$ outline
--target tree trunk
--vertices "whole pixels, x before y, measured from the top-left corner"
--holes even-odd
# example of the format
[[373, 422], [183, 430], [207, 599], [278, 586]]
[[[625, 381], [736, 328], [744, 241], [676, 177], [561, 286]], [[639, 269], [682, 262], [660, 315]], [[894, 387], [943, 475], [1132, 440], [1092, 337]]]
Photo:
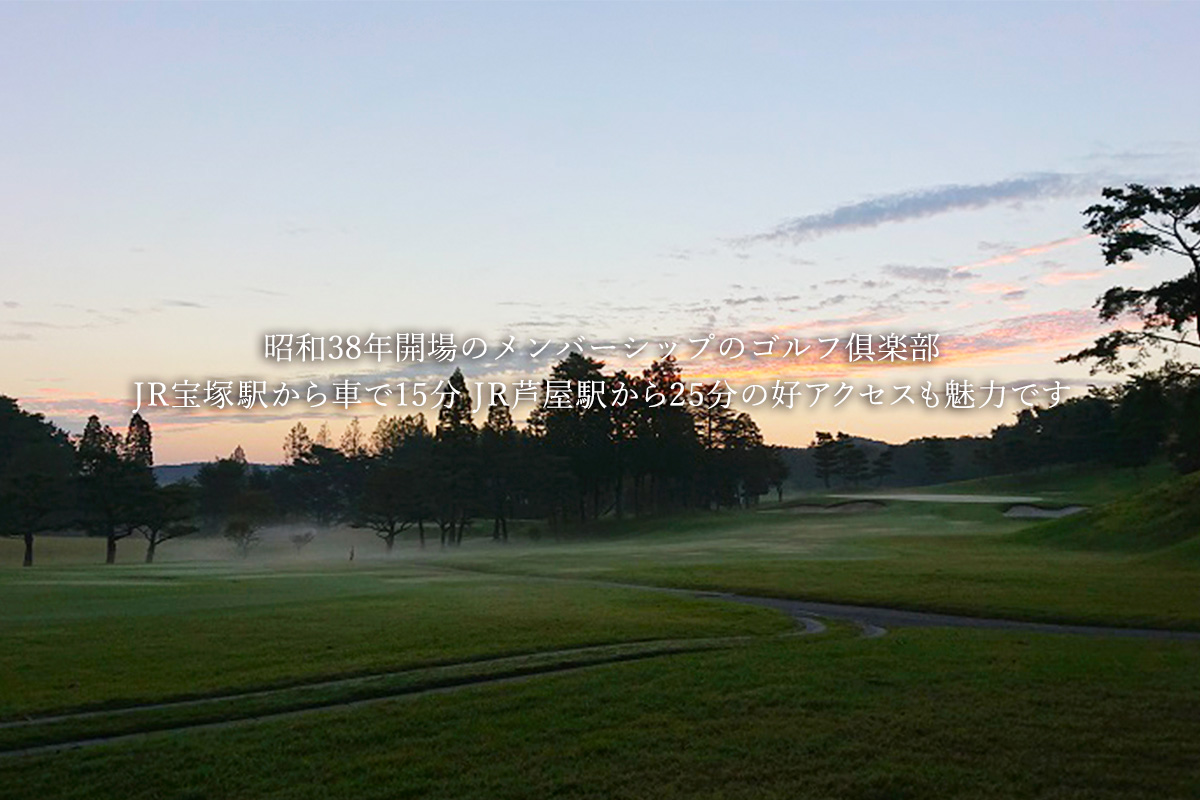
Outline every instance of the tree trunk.
[[386, 549], [386, 553], [390, 555], [392, 552], [394, 547], [394, 543], [396, 536], [396, 532], [390, 532], [385, 538]]
[[423, 519], [418, 519], [418, 525], [420, 548], [423, 549], [425, 548], [425, 533], [423, 523]]
[[156, 549], [158, 542], [157, 538], [149, 538], [144, 562], [148, 564], [153, 563]]
[[114, 536], [109, 535], [106, 540], [106, 564], [115, 564], [117, 540]]
[[23, 566], [30, 567], [33, 565], [33, 552], [34, 534], [30, 532], [24, 533], [24, 553]]

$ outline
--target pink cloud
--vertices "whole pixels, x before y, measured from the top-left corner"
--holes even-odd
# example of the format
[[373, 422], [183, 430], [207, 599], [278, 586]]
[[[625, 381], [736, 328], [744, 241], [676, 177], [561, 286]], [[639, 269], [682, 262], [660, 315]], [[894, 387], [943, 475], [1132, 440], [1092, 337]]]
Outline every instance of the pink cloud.
[[1072, 246], [1095, 238], [1092, 234], [1081, 236], [1069, 237], [1029, 246], [1009, 251], [981, 261], [955, 266], [951, 268], [955, 273], [967, 272], [972, 270], [1011, 263], [1026, 258], [1042, 254], [1059, 248]]
[[1041, 277], [1038, 282], [1045, 285], [1055, 286], [1077, 281], [1093, 280], [1104, 275], [1104, 270], [1097, 270], [1095, 271], [1062, 271], [1050, 273]]
[[971, 284], [969, 288], [972, 293], [979, 294], [1005, 294], [1022, 291], [1024, 287], [1014, 284], [981, 282]]

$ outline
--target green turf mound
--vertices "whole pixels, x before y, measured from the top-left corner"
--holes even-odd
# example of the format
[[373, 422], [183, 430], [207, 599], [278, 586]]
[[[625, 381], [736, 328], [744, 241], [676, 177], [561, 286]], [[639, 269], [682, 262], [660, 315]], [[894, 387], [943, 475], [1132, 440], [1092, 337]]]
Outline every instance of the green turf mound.
[[1084, 549], [1147, 552], [1168, 548], [1179, 555], [1200, 558], [1200, 472], [1161, 484], [1155, 487], [1072, 516], [1039, 523], [1014, 534], [1016, 540], [1027, 543], [1045, 544], [1073, 549]]

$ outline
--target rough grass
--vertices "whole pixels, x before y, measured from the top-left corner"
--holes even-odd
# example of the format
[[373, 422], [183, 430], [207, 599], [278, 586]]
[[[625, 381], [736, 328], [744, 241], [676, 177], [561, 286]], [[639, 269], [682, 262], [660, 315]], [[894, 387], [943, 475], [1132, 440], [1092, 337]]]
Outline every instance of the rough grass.
[[1012, 474], [994, 476], [931, 486], [911, 487], [902, 491], [917, 493], [941, 493], [1029, 495], [1039, 495], [1059, 505], [1074, 503], [1089, 505], [1106, 503], [1115, 498], [1143, 491], [1176, 476], [1165, 459], [1141, 468], [1114, 468], [1095, 464], [1062, 465]]
[[[1180, 545], [1200, 537], [1200, 473], [1163, 483], [1133, 495], [1121, 498], [1073, 516], [1037, 524], [1015, 536], [1016, 541], [1078, 549], [1130, 552], [1147, 552]], [[1200, 547], [1172, 549], [1175, 556], [1196, 555]]]

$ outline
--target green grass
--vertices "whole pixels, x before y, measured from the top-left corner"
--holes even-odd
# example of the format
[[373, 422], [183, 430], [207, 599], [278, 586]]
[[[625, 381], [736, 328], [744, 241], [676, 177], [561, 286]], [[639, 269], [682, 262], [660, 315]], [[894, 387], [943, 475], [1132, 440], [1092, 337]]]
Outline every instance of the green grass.
[[[1118, 499], [1080, 514], [1032, 526], [1015, 537], [1018, 541], [1074, 549], [1147, 552], [1168, 548], [1177, 556], [1185, 551], [1173, 547], [1200, 538], [1200, 473], [1163, 483], [1136, 494]], [[1186, 552], [1194, 554], [1198, 548], [1188, 548]]]
[[1114, 498], [1142, 491], [1176, 477], [1170, 465], [1164, 459], [1138, 469], [1127, 468], [1117, 469], [1105, 466], [1088, 464], [1055, 466], [1042, 469], [936, 485], [910, 488], [901, 491], [917, 493], [941, 493], [1021, 495], [1039, 495], [1054, 505], [1080, 504], [1093, 505], [1109, 502]]
[[[792, 621], [763, 609], [578, 580], [655, 584], [1035, 619], [1200, 629], [1200, 537], [1191, 535], [1195, 478], [1137, 493], [1111, 473], [1057, 472], [1035, 489], [1023, 478], [961, 487], [961, 491], [1054, 495], [1050, 503], [1089, 502], [1120, 484], [1118, 502], [1081, 517], [1035, 524], [1003, 517], [1004, 504], [896, 502], [866, 513], [802, 514], [783, 507], [600, 523], [562, 537], [497, 545], [481, 535], [445, 554], [404, 542], [390, 559], [368, 533], [332, 530], [299, 557], [274, 535], [246, 563], [231, 559], [224, 541], [198, 538], [164, 545], [162, 565], [137, 565], [138, 548], [124, 547], [119, 566], [101, 566], [101, 541], [42, 537], [35, 568], [0, 567], [0, 720], [92, 709], [88, 715], [0, 728], [0, 750], [142, 732], [144, 736], [53, 754], [0, 756], [0, 794], [7, 798], [402, 798], [406, 797], [737, 798], [1185, 798], [1200, 794], [1200, 644], [950, 630], [900, 630], [870, 641], [843, 625], [822, 636], [781, 637]], [[19, 563], [19, 542], [4, 542], [3, 564]], [[519, 676], [520, 682], [462, 687], [482, 679]], [[221, 730], [172, 727], [231, 722]], [[303, 712], [255, 722], [254, 715]], [[200, 702], [137, 708], [189, 698]]]
[[323, 571], [243, 569], [107, 568], [6, 573], [0, 581], [0, 603], [7, 613], [0, 617], [0, 713], [2, 717], [88, 707], [101, 707], [284, 685], [426, 665], [579, 646], [656, 639], [776, 633], [791, 628], [790, 620], [772, 612], [652, 592], [440, 573], [399, 563], [357, 568], [340, 563]]
[[484, 687], [218, 730], [154, 734], [144, 739], [62, 753], [0, 760], [0, 784], [15, 798], [354, 798], [361, 800], [426, 797], [481, 798], [887, 798], [1186, 798], [1200, 791], [1200, 646], [958, 631], [913, 631], [879, 640], [800, 640], [604, 667], [504, 686]]
[[888, 606], [1046, 621], [1200, 629], [1200, 561], [1134, 552], [1074, 550], [1018, 540], [1030, 521], [1005, 519], [1002, 505], [896, 502], [882, 510], [858, 514], [796, 514], [783, 509], [746, 514], [725, 513], [640, 521], [621, 536], [609, 536], [604, 528], [587, 540], [498, 548], [483, 542], [434, 559], [436, 563], [496, 572], [588, 578]]

